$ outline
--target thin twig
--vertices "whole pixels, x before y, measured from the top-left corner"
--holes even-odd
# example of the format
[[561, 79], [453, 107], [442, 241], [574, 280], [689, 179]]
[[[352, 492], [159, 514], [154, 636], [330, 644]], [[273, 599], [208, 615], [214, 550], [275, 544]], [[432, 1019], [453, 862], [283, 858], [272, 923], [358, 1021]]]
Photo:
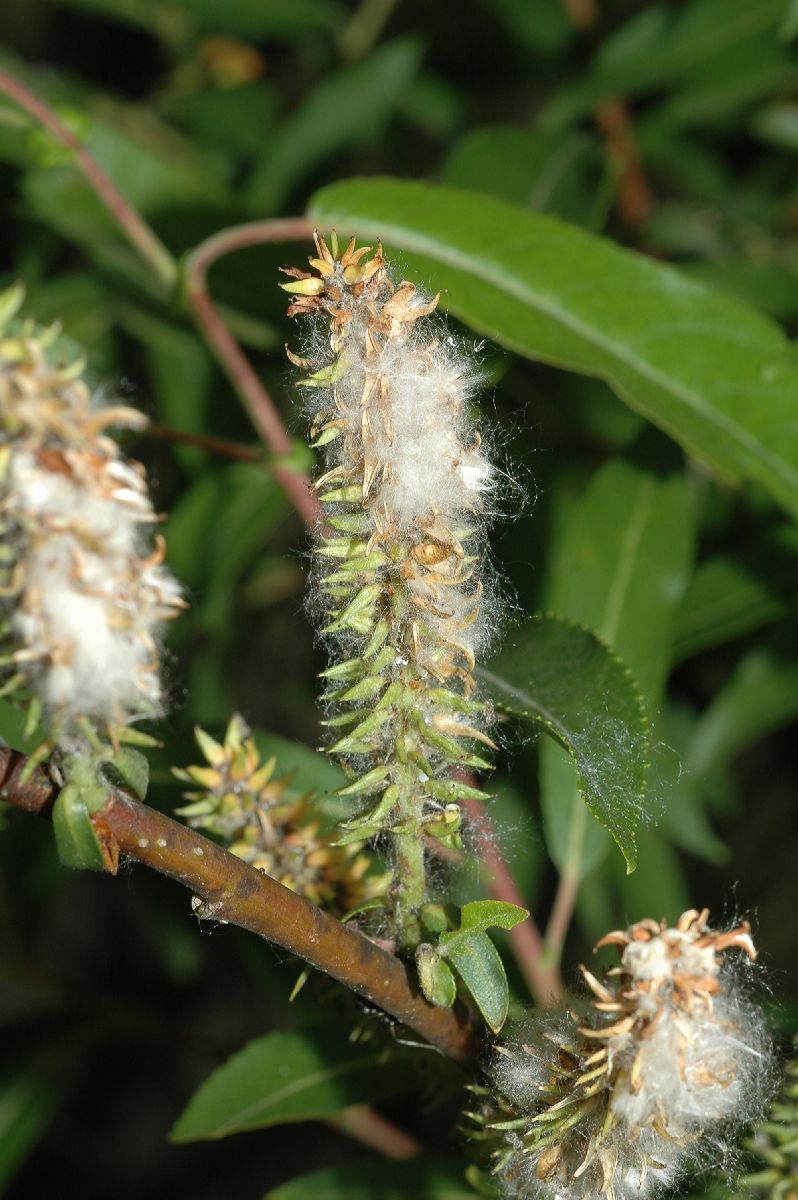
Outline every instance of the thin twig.
[[211, 436], [181, 431], [151, 423], [142, 431], [143, 435], [174, 444], [193, 446], [207, 451], [212, 454], [241, 462], [264, 463], [263, 452], [230, 440]]
[[[184, 884], [202, 903], [197, 912], [217, 922], [235, 924], [269, 940], [326, 973], [409, 1028], [456, 1061], [469, 1062], [478, 1053], [479, 1029], [461, 1008], [435, 1008], [419, 993], [403, 963], [352, 927], [343, 924], [223, 848], [159, 812], [118, 792], [109, 794], [106, 805], [90, 818], [112, 874], [121, 855], [134, 859]], [[18, 781], [27, 761], [24, 756], [0, 746], [0, 799], [30, 812], [46, 814], [59, 790], [41, 767], [22, 787]]]
[[652, 202], [651, 192], [644, 171], [628, 108], [620, 97], [607, 97], [597, 105], [595, 112], [596, 123], [605, 138], [608, 157], [615, 167], [618, 175], [617, 195], [618, 209], [621, 218], [628, 227], [636, 227], [644, 223], [650, 213]]
[[422, 1152], [423, 1146], [409, 1134], [386, 1119], [372, 1108], [364, 1104], [351, 1106], [335, 1117], [328, 1118], [327, 1124], [386, 1157], [398, 1160], [404, 1160], [414, 1157]]
[[559, 963], [562, 957], [563, 949], [573, 914], [579, 889], [580, 877], [566, 871], [561, 874], [544, 939], [545, 951], [553, 963]]
[[[564, 990], [558, 966], [548, 960], [545, 946], [531, 913], [528, 918], [509, 931], [509, 936], [514, 955], [532, 996], [539, 1005], [549, 1005], [561, 999]], [[480, 859], [487, 871], [489, 891], [494, 899], [526, 907], [525, 901], [500, 850], [483, 807], [479, 800], [465, 800], [462, 805], [468, 813], [478, 846]]]
[[149, 225], [122, 195], [108, 176], [75, 136], [45, 103], [20, 82], [5, 72], [0, 70], [0, 90], [50, 132], [52, 136], [74, 154], [76, 164], [93, 190], [108, 210], [132, 245], [169, 291], [177, 285], [179, 271], [177, 262]]
[[369, 53], [379, 38], [385, 25], [398, 3], [398, 0], [361, 0], [360, 4], [339, 35], [338, 44], [343, 57], [352, 62], [362, 59]]
[[[189, 256], [185, 265], [186, 297], [204, 336], [233, 387], [240, 397], [258, 434], [275, 455], [290, 456], [295, 449], [272, 399], [241, 348], [222, 319], [211, 297], [207, 284], [207, 271], [221, 257], [236, 250], [264, 243], [306, 239], [312, 235], [313, 227], [304, 217], [253, 222], [224, 230], [201, 243]], [[273, 473], [308, 526], [313, 527], [321, 520], [322, 511], [306, 474], [278, 463], [272, 466]]]

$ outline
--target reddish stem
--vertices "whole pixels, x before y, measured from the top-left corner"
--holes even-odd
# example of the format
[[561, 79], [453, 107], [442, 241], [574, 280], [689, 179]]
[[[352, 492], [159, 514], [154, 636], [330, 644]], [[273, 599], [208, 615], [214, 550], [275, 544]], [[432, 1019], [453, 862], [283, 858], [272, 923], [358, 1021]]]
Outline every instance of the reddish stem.
[[546, 951], [552, 961], [559, 963], [573, 914], [579, 889], [579, 878], [565, 871], [560, 878], [544, 939]]
[[[533, 997], [539, 1005], [549, 1005], [558, 1001], [564, 992], [558, 966], [548, 960], [545, 947], [532, 915], [508, 932], [515, 958]], [[462, 803], [469, 816], [479, 849], [480, 858], [487, 871], [489, 890], [494, 899], [527, 908], [525, 901], [500, 850], [483, 805], [477, 800], [467, 800]]]
[[[233, 251], [260, 244], [310, 238], [314, 226], [304, 218], [253, 222], [225, 230], [202, 242], [187, 259], [185, 270], [187, 300], [208, 343], [235, 390], [241, 398], [257, 432], [275, 455], [290, 456], [294, 451], [293, 444], [270, 395], [260, 380], [242, 349], [225, 324], [212, 300], [207, 284], [207, 271], [220, 258]], [[312, 528], [321, 520], [322, 510], [306, 474], [278, 463], [272, 467], [275, 476], [307, 525]]]
[[132, 245], [153, 270], [167, 289], [173, 289], [177, 282], [179, 273], [177, 263], [166, 247], [140, 215], [125, 199], [110, 179], [77, 138], [61, 121], [45, 103], [20, 82], [5, 72], [0, 70], [0, 90], [30, 115], [75, 155], [76, 164], [93, 190], [108, 210]]
[[423, 1148], [419, 1142], [403, 1130], [390, 1122], [369, 1106], [361, 1104], [349, 1107], [337, 1116], [328, 1119], [327, 1124], [386, 1157], [398, 1160], [404, 1160], [414, 1157], [422, 1152]]
[[615, 165], [618, 172], [618, 186], [617, 197], [619, 214], [626, 225], [633, 228], [645, 222], [651, 210], [652, 198], [635, 137], [628, 108], [620, 97], [608, 97], [597, 105], [595, 114], [596, 124], [605, 137], [608, 157]]

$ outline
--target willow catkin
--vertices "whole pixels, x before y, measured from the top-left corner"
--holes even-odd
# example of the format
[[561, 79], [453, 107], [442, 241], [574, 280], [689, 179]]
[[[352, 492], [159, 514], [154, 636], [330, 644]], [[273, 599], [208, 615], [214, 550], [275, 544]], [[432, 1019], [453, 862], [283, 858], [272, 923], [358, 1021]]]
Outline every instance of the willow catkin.
[[351, 242], [344, 250], [317, 237], [311, 273], [289, 268], [290, 315], [312, 318], [306, 357], [288, 354], [305, 373], [300, 385], [311, 416], [313, 444], [324, 448], [326, 468], [314, 483], [326, 512], [316, 546], [318, 607], [332, 657], [325, 700], [331, 712], [326, 724], [336, 732], [329, 751], [343, 759], [354, 778], [343, 794], [369, 799], [344, 828], [344, 838], [383, 837], [393, 849], [394, 879], [389, 898], [395, 934], [405, 949], [414, 949], [421, 937], [419, 914], [427, 898], [423, 841], [432, 836], [449, 846], [459, 845], [460, 800], [483, 793], [449, 777], [452, 767], [488, 768], [474, 744], [493, 745], [484, 731], [488, 707], [477, 698], [473, 673], [476, 655], [490, 631], [491, 609], [485, 598], [483, 528], [495, 477], [468, 407], [477, 382], [473, 362], [431, 316], [439, 298], [423, 296], [411, 282], [394, 282], [381, 253]]
[[106, 730], [125, 726], [139, 718], [159, 715], [163, 706], [159, 648], [162, 625], [182, 608], [179, 586], [163, 564], [164, 542], [151, 532], [157, 521], [141, 465], [126, 458], [105, 431], [110, 427], [142, 428], [146, 418], [131, 408], [99, 404], [82, 378], [83, 360], [66, 358], [55, 329], [41, 329], [30, 322], [12, 323], [22, 293], [16, 290], [2, 296], [0, 326], [0, 485], [6, 689], [32, 697], [54, 741], [72, 736], [81, 719]]

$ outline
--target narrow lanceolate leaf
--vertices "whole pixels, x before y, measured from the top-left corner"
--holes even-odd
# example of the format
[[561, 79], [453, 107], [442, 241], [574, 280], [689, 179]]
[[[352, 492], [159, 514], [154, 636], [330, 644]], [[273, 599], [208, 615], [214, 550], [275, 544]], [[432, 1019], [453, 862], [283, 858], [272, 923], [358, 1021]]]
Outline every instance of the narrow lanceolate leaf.
[[276, 1032], [254, 1040], [214, 1072], [198, 1089], [172, 1130], [171, 1139], [178, 1141], [217, 1139], [236, 1132], [276, 1124], [322, 1118], [336, 1114], [348, 1106], [396, 1094], [413, 1087], [417, 1080], [406, 1060], [388, 1056], [384, 1049], [343, 1044], [328, 1028], [325, 1038], [320, 1031]]
[[500, 710], [533, 723], [560, 743], [574, 759], [581, 796], [597, 820], [609, 830], [623, 852], [629, 870], [635, 869], [635, 829], [640, 817], [645, 787], [649, 727], [641, 691], [622, 662], [596, 635], [581, 626], [553, 616], [541, 616], [528, 621], [507, 638], [503, 651], [477, 672], [485, 689]]
[[781, 329], [741, 303], [687, 278], [682, 273], [555, 219], [484, 195], [396, 179], [357, 179], [328, 186], [313, 197], [308, 211], [317, 222], [365, 237], [380, 237], [402, 251], [404, 268], [436, 283], [451, 311], [481, 333], [523, 355], [604, 379], [628, 404], [671, 435], [682, 446], [732, 480], [757, 480], [791, 513], [798, 513], [798, 363]]

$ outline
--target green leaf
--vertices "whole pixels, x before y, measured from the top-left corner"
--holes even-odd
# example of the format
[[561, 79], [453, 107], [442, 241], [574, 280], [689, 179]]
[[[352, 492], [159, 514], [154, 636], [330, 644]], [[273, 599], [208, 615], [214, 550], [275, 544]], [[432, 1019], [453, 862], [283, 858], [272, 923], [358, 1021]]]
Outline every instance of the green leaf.
[[129, 747], [122, 747], [114, 753], [113, 757], [103, 762], [102, 766], [103, 774], [109, 774], [112, 783], [116, 783], [118, 778], [119, 786], [137, 799], [143, 802], [146, 798], [149, 784], [149, 763], [147, 759], [139, 750]]
[[750, 651], [740, 659], [731, 678], [717, 694], [696, 725], [686, 754], [685, 767], [689, 773], [702, 774], [727, 763], [764, 736], [793, 721], [798, 715], [798, 653], [794, 639], [790, 643], [781, 636]]
[[484, 0], [504, 23], [514, 42], [539, 52], [551, 52], [559, 50], [573, 37], [574, 31], [562, 0], [538, 0], [531, 6], [527, 0]]
[[[193, 331], [186, 330], [142, 309], [125, 306], [120, 316], [120, 324], [140, 342], [149, 366], [160, 422], [178, 432], [202, 434], [208, 429], [212, 378], [211, 359], [206, 349]], [[198, 471], [208, 454], [197, 447], [177, 444], [171, 450], [180, 463], [191, 472]]]
[[454, 1004], [456, 997], [456, 982], [450, 969], [434, 948], [429, 943], [423, 943], [417, 948], [415, 958], [418, 977], [422, 992], [429, 1002], [439, 1007], [449, 1008]]
[[40, 1138], [56, 1107], [59, 1090], [51, 1079], [26, 1063], [17, 1072], [4, 1068], [0, 1075], [0, 1192], [4, 1192], [7, 1184]]
[[25, 707], [15, 704], [4, 698], [0, 698], [0, 739], [15, 750], [29, 755], [35, 752], [44, 738], [44, 732], [39, 729], [27, 734], [28, 711]]
[[247, 190], [248, 204], [260, 215], [276, 210], [295, 185], [321, 162], [353, 146], [370, 142], [378, 138], [392, 117], [404, 92], [418, 71], [421, 60], [421, 45], [415, 38], [404, 38], [385, 44], [374, 51], [366, 60], [327, 78], [310, 93], [296, 112], [284, 121], [269, 142], [262, 158], [256, 166]]
[[592, 69], [582, 73], [578, 83], [561, 90], [544, 106], [539, 119], [545, 128], [558, 129], [584, 116], [605, 96], [619, 93], [626, 96], [645, 95], [678, 81], [698, 79], [717, 70], [722, 73], [729, 56], [746, 56], [759, 41], [776, 42], [775, 34], [783, 11], [783, 0], [693, 0], [676, 11], [662, 4], [646, 4], [612, 35], [602, 41]]
[[240, 1131], [289, 1122], [318, 1119], [334, 1115], [354, 1103], [369, 1102], [406, 1091], [418, 1083], [405, 1055], [401, 1060], [384, 1049], [341, 1043], [333, 1030], [297, 1032], [276, 1032], [252, 1041], [217, 1070], [200, 1086], [172, 1130], [171, 1139], [180, 1142], [221, 1138]]
[[[203, 472], [172, 509], [165, 526], [165, 536], [169, 550], [169, 562], [177, 577], [189, 587], [202, 593], [195, 600], [191, 614], [208, 633], [229, 630], [237, 586], [263, 546], [266, 539], [284, 516], [287, 506], [286, 497], [263, 464], [237, 464]], [[177, 634], [182, 637], [190, 627], [190, 620], [178, 624]]]
[[[450, 971], [442, 975], [436, 962], [443, 958], [456, 970], [490, 1028], [497, 1034], [506, 1020], [509, 1007], [509, 989], [502, 959], [485, 931], [492, 927], [510, 929], [530, 916], [527, 910], [515, 904], [491, 900], [467, 902], [460, 911], [460, 928], [440, 934], [437, 951], [428, 946], [418, 961], [419, 972], [425, 994], [433, 1002], [448, 1006], [454, 1001], [454, 981], [449, 985]], [[432, 991], [442, 999], [433, 999]], [[429, 988], [424, 987], [425, 978]]]
[[798, 365], [782, 330], [735, 300], [690, 281], [673, 268], [638, 255], [547, 216], [526, 211], [486, 196], [397, 179], [361, 179], [335, 184], [316, 194], [308, 209], [315, 220], [366, 237], [380, 237], [404, 252], [403, 271], [444, 290], [449, 309], [477, 330], [525, 356], [605, 379], [620, 397], [696, 455], [733, 480], [758, 480], [790, 513], [798, 514], [798, 426], [793, 418], [798, 398]]
[[[444, 948], [447, 960], [459, 975], [490, 1029], [496, 1034], [500, 1031], [507, 1017], [509, 1009], [509, 988], [503, 963], [497, 949], [486, 933], [472, 932], [464, 937], [459, 937]], [[447, 935], [442, 935], [441, 942]]]
[[480, 900], [466, 903], [460, 911], [460, 929], [441, 934], [440, 941], [441, 946], [446, 948], [445, 953], [449, 954], [452, 947], [462, 941], [466, 941], [475, 933], [481, 933], [493, 927], [509, 930], [528, 918], [529, 912], [522, 907], [512, 903], [493, 900]]
[[504, 649], [477, 672], [484, 688], [500, 710], [533, 723], [560, 743], [574, 758], [581, 797], [599, 822], [609, 830], [623, 852], [629, 871], [635, 866], [635, 829], [639, 820], [645, 786], [649, 728], [641, 692], [625, 666], [597, 635], [571, 622], [550, 615], [531, 619], [507, 639]]
[[546, 594], [547, 607], [594, 630], [621, 656], [656, 712], [673, 654], [674, 612], [687, 587], [693, 552], [693, 518], [689, 486], [681, 471], [654, 470], [631, 458], [611, 461], [596, 472], [583, 492], [556, 547]]
[[649, 915], [657, 919], [665, 917], [672, 923], [690, 907], [692, 899], [676, 852], [658, 830], [642, 828], [639, 835], [639, 859], [638, 868], [632, 876], [620, 876], [619, 866], [610, 860], [609, 866], [616, 876], [617, 904], [621, 911]]
[[443, 167], [442, 181], [455, 187], [487, 193], [534, 210], [549, 211], [580, 223], [587, 223], [594, 204], [592, 192], [595, 181], [589, 176], [589, 168], [598, 156], [593, 140], [580, 130], [564, 136], [560, 133], [547, 133], [521, 126], [492, 124], [470, 130], [455, 146]]
[[52, 813], [53, 826], [59, 858], [63, 865], [72, 868], [106, 871], [107, 864], [103, 849], [91, 821], [91, 814], [104, 800], [104, 790], [99, 787], [80, 787], [74, 784], [69, 784], [60, 791], [54, 805]]
[[782, 524], [771, 530], [757, 530], [750, 544], [738, 547], [735, 553], [719, 554], [707, 559], [699, 565], [678, 608], [676, 616], [675, 647], [676, 659], [682, 660], [778, 621], [789, 614], [798, 599], [798, 529], [793, 525]]
[[[674, 609], [686, 585], [692, 550], [692, 524], [687, 484], [681, 473], [659, 475], [632, 461], [616, 460], [597, 471], [574, 508], [556, 545], [546, 604], [555, 611], [596, 631], [621, 657], [644, 691], [651, 715], [656, 715], [672, 654]], [[606, 833], [581, 805], [571, 762], [559, 747], [549, 742], [541, 747], [541, 798], [547, 843], [554, 862], [572, 878], [581, 878], [603, 858], [609, 845]]]
[[475, 1194], [464, 1178], [462, 1160], [439, 1158], [425, 1154], [423, 1160], [401, 1161], [359, 1160], [322, 1169], [290, 1181], [269, 1192], [263, 1200], [378, 1200], [474, 1200]]
[[716, 801], [718, 787], [725, 789], [725, 779], [713, 768], [705, 772], [697, 772], [688, 765], [687, 760], [696, 725], [696, 717], [686, 704], [670, 703], [660, 722], [659, 730], [663, 745], [654, 760], [652, 790], [665, 801], [660, 828], [673, 844], [709, 862], [720, 863], [728, 860], [730, 852], [728, 847], [717, 835], [710, 821], [709, 810]]
[[[287, 40], [304, 39], [314, 33], [331, 34], [346, 18], [346, 8], [336, 0], [268, 0], [267, 4], [259, 0], [227, 0], [220, 6], [218, 0], [182, 0], [182, 4], [201, 29], [211, 33], [221, 31], [229, 32], [245, 38], [278, 38]], [[158, 7], [163, 7], [160, 0], [149, 0]]]

